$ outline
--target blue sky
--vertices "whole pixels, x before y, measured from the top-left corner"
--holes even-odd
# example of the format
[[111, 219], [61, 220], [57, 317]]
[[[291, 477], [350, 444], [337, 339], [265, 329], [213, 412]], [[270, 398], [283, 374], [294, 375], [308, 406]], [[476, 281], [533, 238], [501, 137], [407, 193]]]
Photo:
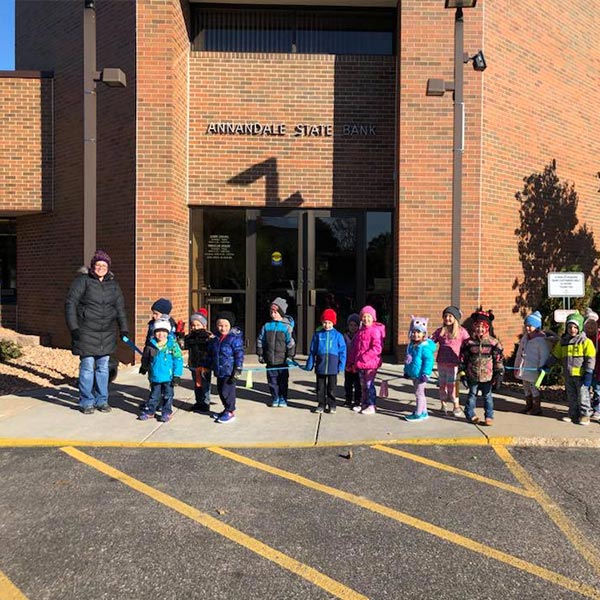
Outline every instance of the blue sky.
[[0, 0], [0, 70], [14, 70], [14, 0]]

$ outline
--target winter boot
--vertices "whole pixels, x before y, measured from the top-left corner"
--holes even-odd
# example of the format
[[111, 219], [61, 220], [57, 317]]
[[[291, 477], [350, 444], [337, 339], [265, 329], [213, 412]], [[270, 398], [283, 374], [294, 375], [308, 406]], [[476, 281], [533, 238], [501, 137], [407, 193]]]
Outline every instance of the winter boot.
[[535, 416], [542, 415], [543, 413], [541, 406], [541, 396], [537, 396], [537, 397], [532, 398], [532, 407], [528, 414]]
[[525, 408], [520, 411], [523, 414], [531, 414], [532, 408], [533, 410], [533, 399], [531, 395], [526, 395], [525, 398], [526, 404]]

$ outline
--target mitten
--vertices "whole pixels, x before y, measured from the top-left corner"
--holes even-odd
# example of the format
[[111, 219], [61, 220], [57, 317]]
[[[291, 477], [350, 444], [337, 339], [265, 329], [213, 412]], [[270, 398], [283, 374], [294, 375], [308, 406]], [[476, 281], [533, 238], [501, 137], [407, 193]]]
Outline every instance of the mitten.
[[185, 325], [182, 319], [176, 322], [176, 328], [175, 332], [177, 337], [184, 336], [185, 334]]
[[139, 372], [142, 375], [146, 375], [147, 373], [147, 369], [143, 367], [140, 367]]
[[587, 370], [583, 376], [582, 382], [583, 386], [587, 387], [589, 388], [592, 384], [593, 373], [588, 371]]
[[180, 384], [181, 380], [181, 378], [177, 376], [174, 376], [173, 379], [173, 385], [176, 386]]
[[500, 389], [502, 385], [504, 372], [500, 370], [494, 373], [493, 382], [493, 388], [496, 390]]
[[265, 360], [263, 356], [261, 355], [258, 356], [258, 361], [260, 364], [264, 364], [265, 362]]
[[121, 336], [125, 338], [129, 338], [129, 332], [127, 331], [122, 331], [121, 334]]
[[429, 376], [425, 374], [423, 374], [419, 377], [419, 381], [423, 383], [429, 381]]
[[78, 329], [71, 330], [71, 337], [73, 341], [79, 341], [80, 337], [80, 329], [76, 328]]

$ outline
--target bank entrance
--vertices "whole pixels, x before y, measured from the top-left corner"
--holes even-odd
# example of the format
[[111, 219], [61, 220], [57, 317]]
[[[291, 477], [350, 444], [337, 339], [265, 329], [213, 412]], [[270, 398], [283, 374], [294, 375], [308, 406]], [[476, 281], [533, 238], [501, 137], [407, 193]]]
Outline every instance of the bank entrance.
[[[338, 314], [338, 329], [344, 330], [346, 318], [367, 302], [376, 308], [379, 320], [391, 328], [393, 255], [390, 212], [326, 210], [258, 210], [194, 208], [191, 212], [191, 305], [195, 309], [205, 305], [208, 309], [212, 325], [218, 310], [230, 310], [235, 313], [238, 325], [244, 330], [248, 352], [254, 352], [256, 336], [264, 322], [269, 319], [269, 303], [276, 295], [288, 301], [288, 312], [296, 321], [295, 335], [299, 352], [306, 352], [322, 311], [326, 308], [334, 308]], [[390, 344], [389, 334], [386, 343]]]

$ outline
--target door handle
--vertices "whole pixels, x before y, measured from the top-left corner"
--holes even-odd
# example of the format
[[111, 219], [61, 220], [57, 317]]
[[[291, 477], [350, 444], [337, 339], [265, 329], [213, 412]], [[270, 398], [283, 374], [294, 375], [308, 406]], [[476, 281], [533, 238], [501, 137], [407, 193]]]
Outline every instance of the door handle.
[[313, 289], [309, 290], [309, 305], [311, 306], [315, 306], [316, 304], [317, 291], [316, 289]]

